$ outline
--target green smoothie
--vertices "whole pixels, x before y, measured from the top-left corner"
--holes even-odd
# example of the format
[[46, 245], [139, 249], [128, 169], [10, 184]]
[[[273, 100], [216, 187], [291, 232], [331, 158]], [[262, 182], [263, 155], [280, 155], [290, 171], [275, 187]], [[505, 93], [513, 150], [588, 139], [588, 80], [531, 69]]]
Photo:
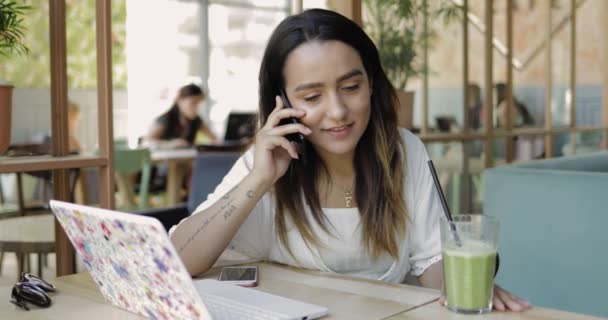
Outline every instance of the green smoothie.
[[476, 313], [486, 311], [490, 308], [490, 301], [492, 297], [493, 279], [495, 264], [496, 250], [490, 246], [477, 242], [465, 243], [460, 246], [449, 246], [443, 250], [443, 254], [444, 276], [447, 304], [449, 308], [464, 312], [471, 312]]

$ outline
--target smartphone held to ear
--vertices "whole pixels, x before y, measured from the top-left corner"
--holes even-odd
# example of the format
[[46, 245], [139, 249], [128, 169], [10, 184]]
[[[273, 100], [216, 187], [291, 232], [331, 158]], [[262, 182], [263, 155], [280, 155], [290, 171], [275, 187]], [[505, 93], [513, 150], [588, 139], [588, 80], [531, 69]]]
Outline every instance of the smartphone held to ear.
[[[299, 144], [303, 144], [304, 142], [304, 136], [303, 134], [298, 132], [299, 133], [294, 133], [288, 134], [285, 136], [290, 142], [294, 142]], [[281, 88], [280, 91], [280, 96], [283, 104], [285, 108], [292, 108], [292, 105], [291, 105], [283, 88]], [[291, 118], [282, 119], [279, 124], [279, 126], [283, 125], [292, 124], [298, 124], [299, 120], [298, 119], [294, 117], [289, 117]]]
[[232, 266], [228, 267], [223, 267], [219, 276], [219, 280], [224, 282], [238, 285], [248, 287], [253, 287], [257, 286], [258, 280], [258, 270], [257, 266]]

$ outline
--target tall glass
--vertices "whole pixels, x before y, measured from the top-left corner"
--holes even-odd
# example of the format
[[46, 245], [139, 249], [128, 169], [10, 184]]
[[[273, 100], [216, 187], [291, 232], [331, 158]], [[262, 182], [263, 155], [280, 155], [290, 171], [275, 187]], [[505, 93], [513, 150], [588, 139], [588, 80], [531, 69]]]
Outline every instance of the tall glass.
[[444, 277], [444, 291], [446, 307], [450, 310], [461, 313], [478, 314], [492, 311], [493, 285], [499, 229], [499, 223], [496, 218], [484, 215], [475, 214], [473, 215], [463, 215], [455, 216], [451, 222], [445, 218], [441, 218], [441, 231]]

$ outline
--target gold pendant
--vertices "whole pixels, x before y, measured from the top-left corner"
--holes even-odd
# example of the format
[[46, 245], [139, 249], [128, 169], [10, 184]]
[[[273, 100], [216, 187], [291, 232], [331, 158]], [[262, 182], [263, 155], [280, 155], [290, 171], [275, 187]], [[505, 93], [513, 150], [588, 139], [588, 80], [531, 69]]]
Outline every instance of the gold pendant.
[[350, 192], [345, 192], [345, 195], [346, 207], [349, 208], [351, 207], [352, 195], [351, 197]]

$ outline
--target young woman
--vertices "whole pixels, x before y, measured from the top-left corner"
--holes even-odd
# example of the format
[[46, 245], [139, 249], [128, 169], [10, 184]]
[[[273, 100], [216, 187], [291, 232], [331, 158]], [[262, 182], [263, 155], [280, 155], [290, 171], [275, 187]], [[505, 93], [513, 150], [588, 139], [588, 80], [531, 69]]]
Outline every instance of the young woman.
[[204, 101], [205, 97], [204, 93], [200, 87], [194, 84], [181, 87], [173, 104], [167, 112], [157, 118], [155, 122], [151, 128], [147, 138], [148, 142], [152, 147], [171, 148], [187, 147], [193, 144], [197, 133], [200, 131], [215, 141], [216, 137], [213, 133], [197, 114], [201, 103]]
[[[376, 47], [360, 27], [345, 17], [330, 11], [315, 9], [285, 19], [272, 34], [263, 57], [259, 77], [260, 129], [255, 138], [255, 145], [242, 156], [214, 192], [193, 214], [171, 230], [171, 237], [190, 274], [199, 274], [209, 269], [227, 247], [252, 257], [307, 268], [353, 275], [395, 283], [402, 282], [408, 273], [417, 277], [424, 287], [440, 288], [442, 281], [441, 252], [439, 221], [442, 211], [427, 164], [428, 156], [422, 142], [409, 131], [397, 128], [395, 106], [396, 94], [381, 67]], [[497, 309], [523, 310], [529, 305], [496, 286], [494, 303]], [[297, 132], [305, 136], [304, 148], [298, 148], [284, 136]], [[286, 108], [279, 95], [282, 88], [293, 108]], [[300, 123], [278, 124], [291, 117], [299, 119]]]

